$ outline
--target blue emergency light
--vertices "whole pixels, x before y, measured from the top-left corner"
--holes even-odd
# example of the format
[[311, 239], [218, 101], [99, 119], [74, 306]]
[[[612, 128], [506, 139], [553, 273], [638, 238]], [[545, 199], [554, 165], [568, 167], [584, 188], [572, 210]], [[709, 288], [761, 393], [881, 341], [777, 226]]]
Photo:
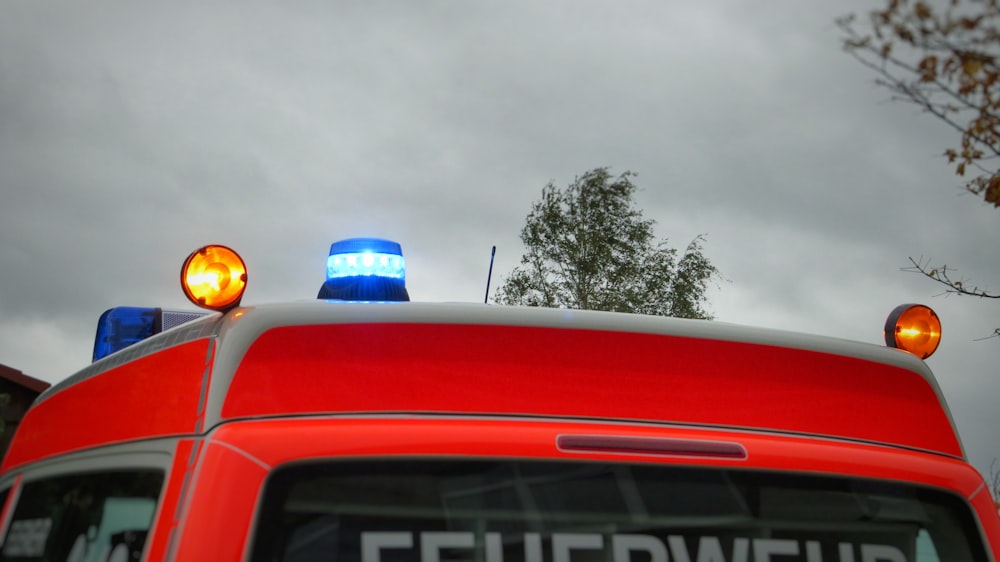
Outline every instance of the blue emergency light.
[[401, 247], [398, 243], [382, 239], [368, 238], [353, 238], [332, 243], [327, 263], [327, 279], [346, 277], [364, 277], [368, 276], [383, 277], [405, 280], [405, 262], [401, 251]]
[[93, 353], [93, 362], [104, 357], [173, 327], [206, 315], [208, 313], [175, 311], [165, 311], [159, 308], [117, 307], [106, 311], [99, 317]]
[[387, 240], [375, 238], [353, 238], [335, 242], [331, 246], [327, 263], [327, 278], [318, 295], [319, 299], [359, 301], [409, 301], [408, 293], [405, 287], [405, 261], [403, 257], [400, 244]]

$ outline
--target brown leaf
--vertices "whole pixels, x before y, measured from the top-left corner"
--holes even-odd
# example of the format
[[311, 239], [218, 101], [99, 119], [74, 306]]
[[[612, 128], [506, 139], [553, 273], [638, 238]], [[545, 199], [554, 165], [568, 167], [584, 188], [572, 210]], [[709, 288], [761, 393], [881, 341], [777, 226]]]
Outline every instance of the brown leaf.
[[894, 27], [894, 31], [898, 38], [910, 44], [914, 44], [914, 36], [912, 32], [907, 28], [901, 25], [897, 25]]
[[983, 61], [978, 57], [968, 55], [962, 56], [962, 67], [965, 74], [969, 76], [975, 76], [983, 67]]
[[996, 207], [1000, 207], [1000, 177], [994, 176], [990, 181], [988, 186], [985, 190], [984, 195], [984, 200], [989, 203], [991, 203]]
[[928, 82], [934, 81], [937, 77], [937, 68], [938, 60], [936, 56], [930, 55], [923, 58], [918, 64], [918, 72], [920, 73], [921, 81]]
[[979, 16], [974, 18], [966, 17], [960, 19], [959, 23], [964, 30], [970, 31], [975, 29], [979, 24], [982, 18], [983, 17]]

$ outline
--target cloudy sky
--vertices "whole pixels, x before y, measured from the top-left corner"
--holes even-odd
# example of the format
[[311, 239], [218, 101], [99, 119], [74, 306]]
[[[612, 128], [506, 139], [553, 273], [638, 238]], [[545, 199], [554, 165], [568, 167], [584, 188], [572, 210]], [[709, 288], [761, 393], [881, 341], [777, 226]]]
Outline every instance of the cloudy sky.
[[930, 281], [902, 270], [912, 255], [946, 263], [977, 284], [1000, 291], [1000, 263], [986, 245], [996, 238], [1000, 213], [963, 193], [940, 153], [954, 140], [948, 129], [910, 107], [891, 103], [866, 70], [841, 51], [835, 16], [878, 6], [877, 1], [510, 1], [498, 2], [176, 2], [0, 0], [0, 311], [0, 362], [47, 381], [58, 381], [89, 362], [97, 317], [107, 308], [125, 305], [188, 309], [176, 280], [187, 253], [206, 243], [225, 243], [243, 253], [251, 272], [246, 304], [311, 298], [322, 282], [329, 243], [350, 236], [381, 236], [401, 241], [408, 264], [408, 286], [413, 300], [482, 302], [491, 246], [497, 245], [495, 282], [516, 266], [523, 249], [517, 236], [530, 206], [548, 181], [562, 186], [594, 166], [638, 173], [638, 204], [657, 224], [657, 234], [679, 248], [706, 233], [705, 252], [725, 276], [709, 305], [718, 320], [880, 343], [884, 317], [899, 302], [924, 302], [937, 309], [945, 325], [945, 342], [928, 362], [937, 374], [973, 463], [985, 473], [999, 454], [1000, 339], [986, 339], [1000, 324], [999, 303], [946, 296]]

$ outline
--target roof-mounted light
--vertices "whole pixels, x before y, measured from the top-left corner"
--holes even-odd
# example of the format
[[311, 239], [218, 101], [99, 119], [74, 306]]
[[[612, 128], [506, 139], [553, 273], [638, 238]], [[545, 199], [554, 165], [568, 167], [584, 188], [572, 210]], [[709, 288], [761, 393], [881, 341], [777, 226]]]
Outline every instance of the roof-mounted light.
[[319, 292], [318, 298], [323, 299], [362, 301], [408, 301], [409, 297], [405, 287], [405, 264], [400, 245], [392, 241], [374, 238], [353, 238], [332, 243], [327, 262], [327, 279]]
[[117, 307], [105, 311], [98, 320], [93, 353], [93, 362], [161, 332], [206, 315], [208, 313], [177, 311], [166, 311], [159, 308]]
[[940, 320], [936, 313], [929, 307], [917, 304], [905, 304], [897, 307], [891, 312], [886, 321], [884, 332], [885, 342], [887, 346], [904, 350], [913, 354], [925, 360], [935, 352], [940, 342], [942, 333]]
[[185, 294], [190, 301], [200, 307], [223, 312], [238, 306], [246, 288], [247, 278], [246, 267], [241, 257], [230, 248], [218, 245], [209, 245], [201, 248], [190, 254], [183, 264], [181, 272], [181, 284]]
[[360, 277], [371, 276], [405, 280], [405, 263], [399, 244], [388, 240], [369, 238], [356, 238], [339, 241], [332, 244], [327, 262], [327, 279], [332, 279], [344, 277]]

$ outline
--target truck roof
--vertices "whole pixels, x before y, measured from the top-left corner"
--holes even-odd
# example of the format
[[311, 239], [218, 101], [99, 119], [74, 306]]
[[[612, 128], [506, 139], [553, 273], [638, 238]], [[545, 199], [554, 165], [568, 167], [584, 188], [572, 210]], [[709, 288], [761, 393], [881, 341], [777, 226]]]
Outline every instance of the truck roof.
[[85, 446], [180, 434], [203, 434], [227, 420], [322, 414], [426, 414], [552, 417], [695, 425], [778, 432], [878, 443], [960, 457], [965, 456], [944, 398], [929, 368], [918, 358], [898, 350], [851, 341], [707, 321], [576, 310], [509, 307], [478, 304], [329, 302], [319, 300], [237, 308], [223, 315], [216, 314], [167, 331], [92, 364], [41, 395], [22, 424], [24, 429], [4, 460], [3, 469]]

